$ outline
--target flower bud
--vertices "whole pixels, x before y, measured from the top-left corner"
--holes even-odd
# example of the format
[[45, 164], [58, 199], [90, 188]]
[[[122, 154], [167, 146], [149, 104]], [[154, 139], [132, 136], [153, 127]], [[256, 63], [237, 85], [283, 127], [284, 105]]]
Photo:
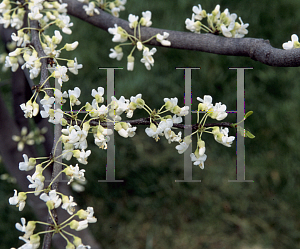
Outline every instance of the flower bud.
[[82, 244], [82, 242], [81, 238], [80, 238], [76, 236], [72, 236], [74, 237], [73, 244], [78, 247], [78, 246]]
[[128, 123], [124, 122], [121, 122], [121, 125], [124, 130], [127, 130], [129, 127]]
[[35, 102], [33, 102], [32, 106], [33, 104], [33, 116], [36, 116], [39, 112], [39, 105]]
[[21, 48], [18, 48], [16, 49], [12, 52], [9, 53], [9, 56], [17, 56], [21, 54], [22, 50]]
[[75, 249], [75, 246], [71, 243], [69, 241], [66, 247], [66, 249]]
[[71, 229], [76, 230], [78, 228], [79, 224], [79, 222], [75, 220], [72, 220], [69, 224], [69, 225]]
[[220, 9], [220, 5], [218, 5], [220, 4], [216, 5], [215, 9], [212, 11], [212, 15], [215, 16], [219, 13]]
[[127, 57], [127, 63], [128, 61], [127, 66], [127, 70], [129, 71], [133, 71], [134, 67], [134, 57], [130, 55]]
[[173, 113], [176, 114], [180, 114], [181, 110], [181, 109], [177, 104], [173, 109]]
[[122, 128], [122, 127], [121, 123], [116, 123], [114, 127], [114, 128], [116, 131], [120, 131]]
[[136, 100], [137, 107], [140, 108], [144, 107], [145, 103], [145, 101], [143, 99], [139, 98]]
[[137, 48], [139, 51], [143, 50], [143, 46], [141, 42], [139, 40], [137, 43]]
[[77, 216], [81, 219], [86, 219], [88, 216], [88, 212], [86, 212], [86, 211], [82, 209], [78, 211], [76, 215], [79, 215]]
[[24, 192], [20, 192], [19, 191], [18, 196], [19, 201], [25, 201], [27, 198], [27, 194]]
[[71, 51], [76, 49], [79, 43], [78, 42], [78, 41], [73, 42], [75, 43], [69, 44], [68, 43], [65, 45], [66, 51]]

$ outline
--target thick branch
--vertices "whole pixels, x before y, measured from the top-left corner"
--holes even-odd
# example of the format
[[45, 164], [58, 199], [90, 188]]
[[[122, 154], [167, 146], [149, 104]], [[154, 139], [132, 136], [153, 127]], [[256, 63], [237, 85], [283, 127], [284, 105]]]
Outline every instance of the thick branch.
[[[184, 32], [153, 28], [141, 27], [142, 40], [146, 40], [158, 33], [168, 32], [171, 36], [167, 39], [171, 41], [171, 48], [174, 48], [188, 50], [192, 50], [216, 54], [234, 56], [240, 56], [249, 57], [254, 60], [270, 66], [283, 67], [296, 67], [300, 66], [300, 49], [285, 50], [272, 47], [268, 40], [252, 38], [228, 38], [221, 36], [210, 34], [196, 34], [189, 32]], [[82, 8], [83, 4], [77, 1], [71, 0], [63, 0], [63, 2], [68, 4], [68, 13], [106, 31], [115, 24], [125, 29], [128, 33], [133, 35], [133, 30], [129, 28], [128, 22], [122, 19], [113, 16], [101, 10], [100, 11], [100, 15], [88, 16]], [[154, 39], [148, 43], [155, 46], [163, 46]]]

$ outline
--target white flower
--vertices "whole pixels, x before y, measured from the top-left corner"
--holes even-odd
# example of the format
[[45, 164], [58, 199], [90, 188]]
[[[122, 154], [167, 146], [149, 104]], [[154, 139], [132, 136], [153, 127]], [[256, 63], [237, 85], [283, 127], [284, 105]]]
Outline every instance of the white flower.
[[30, 188], [34, 188], [35, 189], [35, 193], [34, 193], [36, 196], [40, 194], [40, 193], [44, 188], [44, 182], [45, 178], [41, 173], [37, 173], [37, 172], [32, 176], [28, 175], [27, 178], [31, 183], [28, 187]]
[[227, 117], [228, 114], [226, 112], [226, 106], [225, 104], [221, 104], [221, 102], [217, 103], [216, 103], [214, 107], [213, 105], [213, 110], [211, 113], [209, 110], [209, 115], [210, 117], [219, 121], [220, 121]]
[[62, 38], [62, 36], [58, 30], [55, 30], [54, 33], [55, 34], [52, 38], [52, 42], [55, 44], [59, 44], [61, 42]]
[[145, 47], [144, 46], [143, 55], [143, 59], [142, 57], [141, 62], [145, 64], [145, 68], [146, 66], [147, 70], [151, 70], [151, 66], [153, 66], [154, 62], [154, 60], [152, 56], [157, 50], [156, 48], [152, 48], [149, 52], [149, 48]]
[[58, 84], [59, 82], [60, 86], [62, 86], [62, 82], [65, 82], [69, 80], [69, 78], [66, 73], [67, 73], [67, 67], [63, 66], [57, 66], [56, 68], [55, 66], [54, 76], [57, 80], [58, 78]]
[[86, 5], [83, 6], [83, 8], [86, 12], [87, 15], [92, 16], [94, 15], [94, 12], [99, 15], [100, 13], [98, 9], [95, 9], [95, 4], [94, 2], [90, 2], [88, 6]]
[[166, 109], [168, 110], [172, 110], [176, 105], [177, 107], [178, 99], [176, 97], [174, 98], [170, 98], [172, 99], [166, 98], [164, 98], [164, 102], [166, 103]]
[[118, 131], [119, 135], [125, 138], [129, 137], [133, 137], [135, 135], [135, 131], [137, 127], [132, 127], [131, 124], [127, 123], [121, 123], [121, 125], [117, 126], [117, 125], [114, 127], [118, 127], [120, 128], [121, 126], [121, 129], [115, 129]]
[[26, 203], [25, 201], [27, 198], [26, 193], [22, 192], [21, 191], [18, 195], [17, 190], [14, 190], [14, 196], [9, 198], [9, 201], [10, 205], [17, 205], [15, 206], [19, 207], [19, 211], [22, 211], [24, 208]]
[[77, 41], [74, 42], [70, 44], [68, 43], [66, 43], [65, 47], [66, 51], [72, 51], [76, 49], [79, 44], [79, 42]]
[[182, 117], [180, 116], [177, 117], [175, 114], [172, 118], [173, 123], [181, 123], [182, 121]]
[[237, 27], [236, 32], [234, 38], [240, 38], [244, 37], [244, 35], [248, 34], [248, 30], [246, 29], [249, 25], [247, 22], [245, 25], [242, 21], [241, 17], [239, 17], [239, 19], [241, 23], [242, 24], [238, 24]]
[[111, 9], [112, 15], [116, 17], [119, 17], [120, 8], [116, 7], [115, 7]]
[[235, 26], [235, 22], [231, 22], [227, 28], [224, 24], [221, 25], [221, 29], [222, 33], [225, 37], [232, 37], [232, 35], [231, 31], [233, 31]]
[[295, 34], [294, 33], [291, 37], [291, 41], [289, 41], [285, 43], [283, 43], [282, 47], [284, 48], [282, 49], [290, 50], [288, 49], [299, 48], [300, 46], [299, 39], [297, 35]]
[[77, 228], [74, 230], [79, 231], [80, 231], [88, 227], [88, 221], [86, 220], [82, 220], [84, 221], [79, 221], [78, 224], [79, 224]]
[[235, 138], [234, 136], [230, 136], [229, 138], [228, 133], [229, 131], [227, 127], [224, 128], [214, 127], [212, 131], [212, 132], [214, 135], [214, 139], [218, 142], [222, 144], [227, 147], [231, 147], [231, 145]]
[[35, 222], [33, 221], [29, 221], [26, 227], [26, 219], [22, 217], [21, 219], [21, 223], [23, 224], [17, 223], [15, 225], [16, 229], [20, 231], [26, 233], [23, 236], [23, 238], [27, 239], [32, 235], [35, 228]]
[[65, 174], [71, 177], [70, 182], [69, 180], [68, 185], [75, 179], [82, 181], [85, 181], [84, 172], [86, 171], [83, 169], [80, 170], [78, 166], [78, 165], [77, 163], [75, 167], [71, 165], [69, 166], [64, 170]]
[[163, 35], [159, 34], [156, 35], [156, 40], [162, 44], [164, 46], [170, 46], [171, 44], [171, 42], [165, 39], [169, 37], [169, 33], [165, 32], [163, 32]]
[[73, 23], [70, 23], [70, 17], [67, 15], [58, 15], [56, 21], [57, 26], [63, 30], [61, 31], [67, 34], [71, 34], [72, 32], [70, 28], [71, 27], [73, 26]]
[[78, 64], [77, 62], [77, 58], [75, 56], [74, 60], [72, 60], [68, 61], [67, 65], [70, 72], [71, 72], [76, 75], [78, 74], [78, 69], [80, 69], [84, 66], [82, 64]]
[[135, 106], [137, 108], [142, 109], [144, 107], [145, 103], [143, 99], [142, 98], [142, 94], [138, 94], [135, 96], [131, 96], [130, 99], [130, 107]]
[[190, 30], [191, 32], [200, 33], [201, 27], [201, 23], [198, 21], [195, 22], [195, 15], [194, 12], [192, 15], [192, 19], [187, 18], [185, 21], [186, 27], [186, 29]]
[[86, 218], [86, 219], [88, 222], [89, 223], [93, 223], [97, 222], [97, 218], [96, 218], [92, 215], [94, 215], [94, 212], [93, 207], [87, 207], [87, 210], [86, 211], [88, 214]]
[[68, 210], [67, 211], [70, 215], [74, 215], [73, 214], [75, 210], [74, 206], [78, 205], [76, 204], [78, 203], [73, 202], [73, 197], [71, 196], [70, 195], [68, 199], [68, 196], [63, 196], [62, 200], [63, 202], [62, 209]]
[[40, 14], [39, 9], [39, 7], [35, 6], [31, 9], [31, 13], [28, 14], [28, 17], [32, 20], [40, 20], [43, 16], [44, 15]]
[[49, 192], [49, 196], [45, 193], [41, 194], [40, 199], [47, 203], [51, 203], [52, 209], [54, 208], [58, 208], [60, 205], [62, 201], [60, 197], [57, 195], [56, 190], [52, 190]]
[[134, 28], [138, 25], [138, 18], [140, 17], [130, 14], [129, 13], [128, 19], [129, 23], [129, 27], [133, 29]]
[[16, 57], [12, 57], [6, 56], [5, 65], [5, 67], [11, 67], [12, 72], [14, 72], [18, 69], [19, 65], [18, 61]]
[[185, 142], [183, 142], [181, 143], [175, 147], [178, 151], [179, 154], [181, 154], [185, 152], [189, 146], [190, 145]]
[[80, 105], [81, 103], [78, 99], [80, 96], [81, 91], [80, 88], [76, 87], [75, 86], [74, 90], [68, 90], [70, 101], [70, 102], [73, 107], [76, 103], [76, 105]]
[[118, 24], [114, 24], [114, 28], [108, 28], [108, 31], [109, 33], [114, 35], [114, 37], [112, 39], [113, 42], [119, 42], [121, 43], [127, 41], [127, 37], [128, 37], [126, 33], [123, 29], [122, 27], [118, 26], [116, 25]]
[[192, 141], [190, 136], [186, 136], [188, 137], [185, 137], [181, 143], [175, 147], [178, 151], [179, 154], [181, 154], [185, 152], [189, 146], [189, 145]]
[[127, 57], [127, 70], [129, 71], [133, 71], [134, 67], [134, 57], [130, 55]]
[[103, 94], [104, 96], [104, 89], [103, 87], [99, 87], [98, 86], [97, 91], [94, 89], [92, 89], [91, 95], [96, 99], [97, 103], [103, 103], [104, 101]]
[[67, 127], [67, 129], [62, 129], [62, 133], [67, 135], [69, 136], [63, 136], [63, 142], [66, 143], [74, 144], [75, 148], [85, 149], [87, 146], [86, 138], [87, 136], [87, 131], [81, 129], [79, 126], [75, 125], [76, 126]]
[[194, 163], [194, 165], [200, 165], [198, 166], [202, 169], [204, 169], [204, 163], [207, 158], [207, 156], [208, 155], [204, 154], [201, 156], [200, 156], [197, 158], [194, 153], [191, 153], [190, 155], [191, 159]]
[[124, 96], [121, 96], [119, 100], [117, 99], [113, 96], [111, 97], [112, 101], [115, 101], [116, 105], [117, 105], [115, 109], [114, 107], [115, 113], [115, 115], [119, 115], [119, 116], [124, 112], [128, 110], [129, 106], [129, 101], [127, 98], [126, 100]]
[[33, 114], [33, 106], [31, 100], [29, 100], [26, 104], [26, 106], [24, 103], [20, 105], [20, 106], [24, 113], [24, 116], [27, 118], [32, 118]]
[[28, 171], [32, 170], [35, 166], [35, 164], [36, 162], [34, 158], [30, 158], [28, 161], [28, 156], [25, 154], [23, 154], [24, 162], [20, 162], [19, 165], [19, 169], [22, 171]]
[[200, 4], [199, 3], [197, 8], [197, 6], [193, 6], [193, 8], [192, 9], [195, 14], [195, 20], [199, 20], [200, 21], [206, 16], [206, 12], [202, 10], [202, 8]]
[[122, 48], [118, 46], [116, 46], [113, 50], [112, 48], [110, 49], [111, 53], [110, 52], [109, 57], [113, 59], [117, 59], [119, 61], [122, 59], [123, 55]]
[[[43, 105], [44, 108], [51, 108], [55, 100], [55, 99], [54, 97], [50, 97], [47, 95], [43, 96], [45, 97], [39, 102]], [[57, 93], [56, 90], [55, 93]]]
[[[78, 162], [83, 163], [81, 164], [85, 164], [89, 163], [87, 161], [88, 156], [92, 153], [91, 152], [90, 150], [86, 151], [86, 152], [82, 149], [77, 158]], [[77, 156], [75, 155], [74, 155], [75, 157]]]
[[180, 108], [180, 112], [179, 113], [177, 112], [175, 113], [179, 116], [184, 116], [188, 115], [189, 109], [189, 107], [187, 106], [183, 106], [185, 107]]
[[142, 12], [143, 17], [141, 19], [141, 25], [144, 26], [148, 27], [152, 25], [151, 16], [152, 15], [151, 11], [145, 11], [147, 12]]
[[64, 150], [62, 152], [62, 158], [68, 160], [68, 161], [72, 158], [73, 154], [74, 146], [73, 144], [65, 143], [64, 146]]
[[199, 97], [197, 97], [197, 100], [201, 102], [204, 104], [199, 103], [201, 104], [198, 105], [198, 110], [207, 111], [213, 107], [212, 101], [212, 97], [209, 95], [204, 95], [204, 98], [202, 99]]
[[19, 236], [19, 239], [25, 241], [23, 242], [27, 243], [18, 248], [21, 249], [35, 249], [39, 248], [40, 242], [40, 238], [38, 234], [33, 234], [35, 235], [31, 235], [29, 240], [24, 238], [24, 237]]
[[50, 122], [54, 124], [58, 124], [61, 123], [63, 116], [63, 111], [60, 109], [55, 109], [57, 110], [51, 109], [49, 111], [49, 118], [48, 122]]

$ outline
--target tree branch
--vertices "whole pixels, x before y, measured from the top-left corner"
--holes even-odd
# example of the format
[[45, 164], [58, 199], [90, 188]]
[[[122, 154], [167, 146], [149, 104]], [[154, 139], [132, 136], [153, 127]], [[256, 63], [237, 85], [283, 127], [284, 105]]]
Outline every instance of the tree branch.
[[[145, 118], [142, 118], [134, 120], [126, 120], [122, 121], [130, 124], [134, 126], [137, 125], [145, 125], [149, 126], [151, 124], [150, 119], [149, 117]], [[225, 122], [221, 122], [219, 123], [208, 123], [203, 125], [203, 127], [212, 127], [216, 126], [221, 127], [225, 127], [232, 128], [232, 126], [230, 126], [234, 123]], [[69, 117], [64, 117], [68, 123], [69, 124], [73, 126], [74, 125], [78, 125], [79, 127], [82, 123], [82, 121], [80, 120], [73, 120]], [[175, 128], [183, 129], [188, 127], [187, 125], [183, 124], [178, 124], [176, 123], [172, 125]], [[89, 123], [92, 126], [98, 126], [99, 124], [99, 120], [92, 119]], [[104, 127], [108, 127], [108, 124], [111, 124], [111, 122], [100, 122], [100, 125]], [[199, 128], [199, 124], [193, 124], [192, 126], [192, 130], [195, 131]]]
[[[216, 54], [234, 56], [243, 56], [270, 66], [281, 67], [296, 67], [300, 66], [300, 49], [285, 50], [272, 47], [268, 40], [253, 38], [231, 38], [210, 34], [197, 34], [189, 32], [184, 32], [146, 27], [142, 27], [141, 32], [143, 41], [148, 39], [158, 33], [168, 32], [170, 34], [168, 38], [171, 42], [170, 48], [174, 48], [187, 50], [191, 50]], [[84, 4], [74, 0], [63, 0], [61, 1], [68, 4], [68, 13], [106, 31], [116, 24], [126, 30], [129, 34], [133, 35], [133, 29], [130, 29], [127, 21], [113, 16], [105, 12], [100, 9], [100, 15], [88, 16], [85, 12], [82, 7]], [[149, 43], [150, 44], [156, 46], [163, 46], [153, 38]]]

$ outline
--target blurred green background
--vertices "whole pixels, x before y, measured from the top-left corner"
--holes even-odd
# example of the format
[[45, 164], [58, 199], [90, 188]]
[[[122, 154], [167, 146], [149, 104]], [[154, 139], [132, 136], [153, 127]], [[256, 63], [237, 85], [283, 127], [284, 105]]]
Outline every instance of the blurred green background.
[[[67, 38], [68, 42], [79, 41], [79, 46], [74, 52], [61, 55], [70, 58], [77, 57], [79, 63], [84, 64], [77, 77], [70, 75], [70, 82], [63, 84], [68, 90], [77, 86], [81, 88], [81, 102], [92, 101], [91, 89], [106, 85], [106, 71], [97, 67], [124, 67], [115, 73], [116, 97], [123, 95], [128, 98], [142, 92], [143, 98], [150, 107], [159, 108], [164, 103], [163, 98], [178, 97], [179, 105], [183, 107], [184, 89], [184, 77], [183, 70], [176, 70], [176, 67], [201, 67], [201, 70], [193, 70], [192, 75], [193, 109], [197, 107], [196, 97], [208, 94], [213, 97], [213, 102], [221, 102], [226, 104], [228, 110], [236, 110], [236, 70], [229, 70], [230, 67], [254, 67], [245, 73], [245, 90], [246, 112], [253, 109], [254, 113], [244, 124], [256, 137], [245, 141], [246, 180], [251, 179], [255, 183], [227, 183], [236, 177], [236, 163], [235, 142], [230, 149], [216, 143], [210, 134], [204, 134], [202, 138], [206, 141], [206, 153], [208, 157], [203, 171], [196, 165], [193, 169], [193, 179], [201, 179], [202, 183], [175, 183], [175, 179], [183, 179], [183, 155], [178, 154], [174, 144], [169, 144], [163, 139], [157, 142], [147, 136], [144, 131], [145, 127], [139, 127], [136, 137], [125, 139], [116, 135], [116, 179], [122, 179], [125, 183], [97, 183], [105, 179], [106, 151], [99, 150], [93, 143], [92, 137], [88, 140], [92, 153], [85, 168], [88, 181], [84, 194], [74, 193], [75, 199], [82, 207], [93, 206], [99, 222], [90, 225], [91, 231], [105, 249], [134, 248], [148, 249], [175, 248], [244, 248], [300, 248], [299, 197], [300, 158], [299, 147], [300, 132], [298, 127], [300, 122], [299, 109], [300, 105], [299, 68], [275, 68], [241, 57], [232, 57], [158, 47], [154, 56], [155, 64], [151, 71], [147, 71], [143, 64], [139, 62], [142, 53], [135, 52], [135, 68], [133, 72], [126, 71], [126, 55], [130, 52], [130, 47], [124, 49], [124, 57], [121, 62], [108, 58], [110, 48], [116, 45], [111, 41], [112, 35], [72, 17], [74, 24], [73, 35]], [[224, 1], [158, 0], [146, 1], [128, 0], [125, 11], [120, 14], [120, 18], [127, 19], [129, 13], [141, 16], [141, 11], [152, 10], [152, 27], [185, 31], [185, 18], [191, 18], [193, 6], [199, 4], [209, 13], [213, 10], [216, 4], [221, 4], [221, 11], [228, 7], [230, 12], [242, 17], [243, 22], [250, 24], [247, 37], [268, 39], [273, 47], [279, 48], [295, 33], [299, 35], [300, 17], [298, 13], [300, 2], [295, 0], [275, 1], [258, 0], [246, 1], [230, 0]], [[0, 237], [9, 230], [11, 235], [1, 242], [0, 249], [15, 246], [20, 233], [15, 230], [14, 225], [23, 216], [29, 219], [32, 214], [28, 205], [25, 209], [26, 214], [18, 212], [16, 208], [8, 205], [8, 198], [13, 195], [13, 189], [17, 186], [0, 180], [0, 224]], [[3, 85], [0, 89], [2, 93], [9, 93], [10, 85]], [[226, 121], [234, 122], [236, 118], [234, 114], [230, 114]], [[0, 173], [6, 173], [3, 164], [0, 168]], [[136, 117], [142, 117], [144, 113], [139, 112]], [[2, 80], [9, 75], [3, 73]], [[231, 130], [229, 135], [234, 135], [235, 131]]]

